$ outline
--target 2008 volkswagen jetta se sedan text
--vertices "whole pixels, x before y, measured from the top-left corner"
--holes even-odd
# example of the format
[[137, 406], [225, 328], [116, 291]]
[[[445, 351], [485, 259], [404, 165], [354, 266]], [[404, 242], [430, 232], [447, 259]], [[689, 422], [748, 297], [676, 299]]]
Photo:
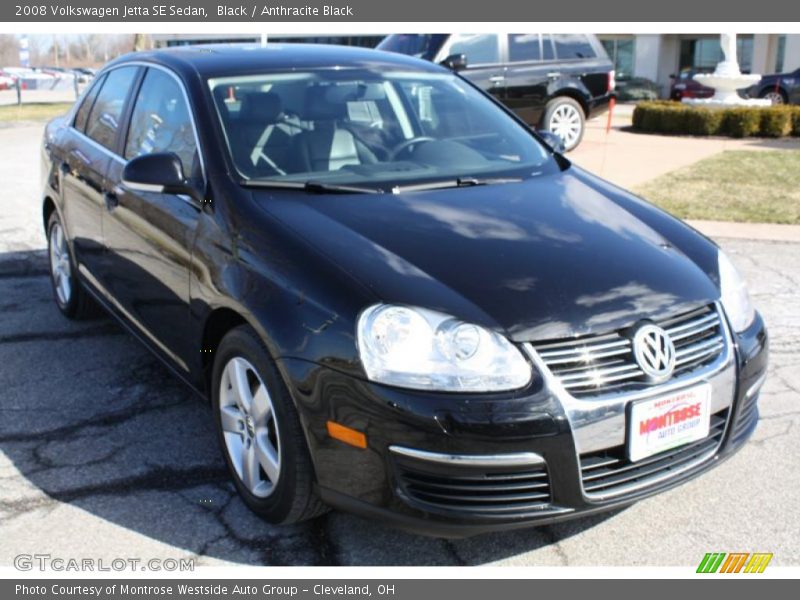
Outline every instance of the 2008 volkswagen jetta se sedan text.
[[558, 150], [557, 139], [538, 135], [496, 101], [456, 74], [419, 59], [371, 50], [301, 45], [196, 47], [133, 54], [106, 65], [69, 114], [48, 124], [43, 143], [43, 209], [55, 301], [66, 317], [80, 318], [100, 304], [211, 404], [220, 444], [234, 484], [250, 508], [276, 524], [308, 519], [332, 505], [430, 535], [458, 536], [545, 523], [625, 505], [693, 478], [734, 453], [749, 438], [758, 420], [757, 401], [767, 368], [767, 333], [734, 266], [713, 242], [645, 201], [571, 164]]

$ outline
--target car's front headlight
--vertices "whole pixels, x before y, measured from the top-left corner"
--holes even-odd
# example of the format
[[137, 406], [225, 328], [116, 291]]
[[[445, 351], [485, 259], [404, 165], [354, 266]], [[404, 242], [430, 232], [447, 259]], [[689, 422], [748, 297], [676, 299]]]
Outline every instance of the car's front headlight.
[[721, 294], [721, 302], [733, 329], [737, 332], [741, 332], [751, 325], [755, 317], [755, 310], [750, 299], [746, 284], [729, 258], [720, 250], [718, 254], [718, 265]]
[[532, 374], [531, 367], [519, 350], [504, 337], [485, 328], [458, 320], [448, 315], [426, 309], [404, 306], [378, 304], [370, 307], [361, 314], [357, 327], [357, 340], [360, 357], [369, 379], [376, 382], [406, 388], [452, 392], [495, 392], [522, 388], [530, 382]]

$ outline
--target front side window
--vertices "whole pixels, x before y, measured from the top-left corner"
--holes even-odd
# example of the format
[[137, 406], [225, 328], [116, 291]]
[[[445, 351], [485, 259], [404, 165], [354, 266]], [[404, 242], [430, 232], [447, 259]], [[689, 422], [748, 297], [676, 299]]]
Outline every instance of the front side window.
[[108, 149], [114, 149], [116, 138], [125, 101], [138, 71], [138, 67], [131, 66], [117, 68], [108, 73], [88, 116], [85, 131], [87, 136]]
[[173, 152], [180, 157], [185, 174], [193, 173], [197, 151], [190, 113], [180, 85], [172, 76], [158, 69], [149, 68], [140, 88], [131, 118], [125, 149], [124, 158], [131, 159], [144, 154], [163, 152]]
[[77, 111], [74, 123], [74, 127], [79, 131], [84, 132], [91, 109], [104, 82], [104, 77], [95, 82], [91, 88], [84, 97]]
[[495, 34], [457, 34], [453, 36], [449, 51], [449, 54], [465, 54], [468, 66], [483, 64], [495, 64], [500, 62], [499, 36]]
[[493, 177], [529, 178], [555, 165], [551, 156], [528, 130], [496, 107], [491, 100], [460, 78], [450, 73], [378, 72], [372, 70], [350, 69], [341, 71], [325, 70], [217, 78], [209, 81], [230, 154], [237, 171], [246, 179], [332, 183], [386, 188], [456, 178]]
[[509, 34], [509, 45], [508, 49], [510, 62], [540, 61], [542, 57], [541, 52], [540, 34]]

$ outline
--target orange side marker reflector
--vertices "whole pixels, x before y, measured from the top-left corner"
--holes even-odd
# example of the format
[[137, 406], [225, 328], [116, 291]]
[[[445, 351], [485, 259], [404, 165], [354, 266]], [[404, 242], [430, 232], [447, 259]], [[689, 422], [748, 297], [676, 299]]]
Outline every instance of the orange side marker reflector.
[[355, 447], [363, 449], [367, 448], [367, 442], [366, 437], [363, 433], [332, 421], [327, 421], [327, 431], [331, 437], [338, 440]]

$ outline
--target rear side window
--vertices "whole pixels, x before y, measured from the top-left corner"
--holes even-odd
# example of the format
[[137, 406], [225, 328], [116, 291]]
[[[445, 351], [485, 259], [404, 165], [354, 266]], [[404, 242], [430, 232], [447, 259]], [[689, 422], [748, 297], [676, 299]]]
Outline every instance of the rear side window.
[[82, 132], [84, 131], [93, 104], [104, 82], [105, 76], [96, 82], [85, 96], [80, 105], [76, 114], [74, 125], [76, 129]]
[[510, 62], [538, 61], [542, 58], [541, 53], [540, 34], [509, 34], [509, 58]]
[[456, 34], [451, 44], [449, 54], [465, 54], [467, 59], [467, 65], [470, 66], [480, 64], [495, 64], [500, 62], [499, 36], [495, 34]]
[[571, 59], [592, 58], [596, 57], [596, 53], [586, 35], [582, 34], [553, 34], [553, 41], [555, 45], [556, 55], [558, 59]]
[[139, 92], [131, 118], [124, 156], [127, 160], [145, 154], [163, 152], [172, 152], [178, 155], [187, 174], [192, 172], [197, 151], [190, 113], [180, 85], [172, 76], [158, 69], [150, 68], [147, 72]]
[[132, 66], [114, 69], [107, 76], [90, 112], [86, 125], [85, 132], [87, 136], [108, 149], [113, 149], [125, 101], [135, 78], [138, 68]]

